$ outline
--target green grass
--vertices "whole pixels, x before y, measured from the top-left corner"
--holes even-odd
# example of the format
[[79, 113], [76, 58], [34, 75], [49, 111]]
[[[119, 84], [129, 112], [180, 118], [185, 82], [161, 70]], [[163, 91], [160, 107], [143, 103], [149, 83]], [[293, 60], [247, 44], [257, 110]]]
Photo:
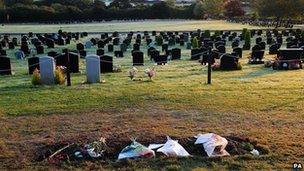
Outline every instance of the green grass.
[[[284, 71], [275, 71], [262, 65], [248, 65], [246, 59], [249, 55], [249, 51], [245, 51], [242, 61], [243, 69], [239, 71], [224, 72], [218, 71], [212, 72], [212, 85], [207, 85], [207, 68], [196, 61], [190, 61], [190, 51], [182, 47], [182, 60], [169, 62], [167, 66], [156, 66], [150, 62], [146, 54], [146, 46], [140, 47], [145, 53], [145, 66], [138, 67], [140, 81], [132, 81], [127, 77], [131, 64], [130, 48], [123, 59], [114, 58], [114, 64], [122, 66], [123, 72], [106, 74], [102, 76], [106, 83], [94, 84], [83, 84], [86, 79], [84, 59], [81, 59], [81, 73], [72, 74], [72, 86], [40, 86], [36, 87], [31, 85], [31, 76], [27, 75], [27, 61], [18, 61], [13, 58], [14, 51], [8, 51], [15, 74], [11, 76], [0, 76], [0, 123], [4, 126], [0, 131], [0, 150], [2, 150], [3, 168], [33, 168], [37, 169], [54, 168], [67, 169], [84, 168], [99, 169], [103, 168], [112, 169], [121, 168], [127, 170], [138, 169], [157, 170], [161, 169], [168, 170], [193, 169], [198, 170], [205, 168], [216, 170], [223, 169], [237, 170], [242, 169], [254, 170], [267, 169], [290, 169], [292, 163], [296, 161], [303, 162], [303, 143], [302, 139], [304, 112], [304, 91], [303, 78], [304, 70]], [[166, 135], [181, 137], [192, 136], [201, 132], [213, 132], [223, 135], [232, 135], [249, 137], [255, 139], [262, 145], [266, 146], [271, 150], [269, 155], [257, 157], [247, 156], [236, 156], [220, 159], [210, 159], [199, 157], [187, 159], [168, 159], [158, 158], [151, 160], [130, 161], [126, 163], [110, 162], [106, 164], [102, 161], [67, 164], [59, 167], [51, 166], [47, 164], [32, 162], [33, 149], [48, 143], [53, 143], [66, 139], [73, 140], [80, 135], [85, 136], [94, 136], [118, 134], [127, 138], [131, 135], [139, 135], [138, 139], [145, 134]], [[144, 70], [149, 67], [156, 67], [157, 74], [151, 83], [144, 74]], [[77, 42], [73, 42], [68, 48], [74, 49]], [[57, 47], [53, 50], [60, 52], [63, 47]], [[92, 48], [87, 50], [94, 54], [96, 49]], [[267, 55], [268, 60], [275, 56]], [[86, 41], [89, 37], [80, 41]], [[230, 47], [226, 51], [231, 52]], [[16, 164], [12, 164], [13, 160]]]
[[[114, 65], [121, 65], [124, 72], [107, 74], [101, 75], [105, 83], [89, 85], [82, 83], [86, 81], [84, 60], [82, 58], [80, 63], [81, 69], [81, 73], [77, 74], [72, 74], [72, 87], [60, 86], [40, 86], [36, 87], [31, 85], [31, 76], [27, 75], [27, 61], [18, 61], [12, 58], [12, 64], [15, 74], [12, 76], [2, 76], [0, 80], [0, 93], [1, 97], [0, 106], [2, 115], [19, 115], [74, 112], [81, 111], [94, 108], [99, 109], [123, 109], [131, 107], [135, 107], [139, 108], [154, 105], [161, 106], [172, 109], [176, 108], [191, 109], [199, 109], [202, 105], [205, 110], [216, 112], [259, 112], [267, 110], [281, 110], [282, 108], [287, 112], [294, 110], [303, 100], [301, 94], [303, 91], [302, 79], [303, 70], [287, 71], [274, 71], [261, 65], [248, 65], [246, 57], [249, 55], [249, 51], [245, 51], [244, 57], [241, 61], [244, 69], [240, 71], [224, 72], [217, 71], [212, 73], [212, 85], [206, 85], [207, 68], [194, 61], [190, 61], [190, 50], [186, 50], [183, 46], [182, 55], [182, 60], [169, 62], [167, 66], [156, 66], [151, 62], [145, 53], [145, 66], [139, 67], [139, 76], [143, 81], [131, 81], [128, 77], [128, 72], [131, 67], [131, 62], [130, 49], [125, 53], [126, 57], [122, 59], [114, 58]], [[144, 70], [149, 67], [156, 67], [157, 75], [150, 83], [145, 75]], [[72, 49], [75, 48], [75, 42], [67, 47]], [[95, 53], [95, 48], [88, 49], [89, 53]], [[144, 45], [140, 48], [146, 53], [146, 48]], [[60, 52], [63, 47], [59, 47], [54, 50]], [[13, 56], [14, 51], [8, 51], [9, 55]], [[284, 98], [284, 101], [278, 99], [279, 97]]]
[[207, 30], [240, 30], [245, 27], [249, 29], [256, 29], [260, 27], [258, 27], [233, 23], [229, 23], [225, 21], [217, 20], [219, 21], [213, 20], [208, 21], [204, 20], [147, 20], [149, 21], [129, 22], [117, 22], [117, 21], [101, 23], [95, 23], [73, 24], [12, 24], [4, 25], [0, 26], [0, 33], [26, 33], [30, 32], [47, 33], [51, 33], [56, 32], [60, 29], [65, 31], [78, 32], [82, 31], [93, 32], [106, 32], [119, 31], [121, 32], [138, 31], [193, 31], [198, 29]]

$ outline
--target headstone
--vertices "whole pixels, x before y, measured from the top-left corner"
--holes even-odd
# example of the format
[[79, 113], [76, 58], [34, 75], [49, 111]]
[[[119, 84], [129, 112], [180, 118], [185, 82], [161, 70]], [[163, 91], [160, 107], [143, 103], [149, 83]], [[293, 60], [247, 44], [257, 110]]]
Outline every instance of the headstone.
[[104, 48], [105, 44], [106, 43], [102, 40], [99, 40], [97, 43], [97, 47], [100, 48]]
[[271, 37], [267, 37], [266, 43], [269, 45], [273, 43], [273, 38]]
[[262, 50], [262, 49], [260, 45], [256, 45], [252, 47], [252, 51], [258, 51]]
[[154, 62], [158, 64], [156, 65], [165, 65], [166, 64], [168, 59], [167, 60], [168, 56], [166, 55], [159, 55], [155, 57], [154, 58]]
[[70, 38], [66, 38], [68, 39], [65, 39], [65, 43], [66, 45], [70, 44], [71, 39]]
[[36, 47], [37, 54], [44, 54], [44, 47], [41, 45]]
[[157, 50], [153, 47], [149, 47], [147, 50], [147, 55], [150, 56], [152, 50]]
[[177, 48], [173, 48], [175, 49], [172, 49], [171, 54], [172, 60], [177, 60], [181, 59], [181, 49]]
[[85, 50], [81, 50], [78, 52], [81, 58], [83, 58], [87, 56], [87, 52]]
[[39, 40], [37, 41], [35, 41], [34, 44], [35, 47], [43, 45], [41, 44], [43, 43]]
[[97, 40], [95, 38], [91, 38], [90, 40], [94, 46], [97, 44]]
[[158, 50], [154, 49], [155, 50], [151, 50], [150, 53], [150, 60], [154, 60], [156, 57], [160, 55], [160, 52]]
[[12, 40], [13, 44], [16, 46], [18, 46], [18, 40], [15, 36]]
[[287, 48], [291, 48], [296, 45], [294, 42], [287, 42], [286, 46]]
[[135, 43], [141, 45], [141, 39], [136, 39]]
[[238, 58], [242, 58], [242, 53], [243, 55], [242, 50], [243, 52], [242, 48], [238, 47], [237, 47], [233, 49], [233, 53], [234, 52], [237, 54]]
[[235, 56], [233, 56], [229, 54], [223, 54], [220, 59], [220, 69], [223, 70], [237, 70], [237, 57]]
[[[179, 42], [180, 46], [184, 46], [185, 44], [184, 40], [180, 40]], [[191, 48], [191, 47], [190, 46], [190, 48]]]
[[48, 56], [53, 57], [53, 58], [59, 55], [56, 51], [50, 51], [49, 53], [48, 51]]
[[108, 44], [108, 52], [113, 52], [114, 51], [114, 47], [113, 44]]
[[251, 56], [249, 60], [249, 64], [262, 64], [264, 63], [263, 59], [264, 57], [264, 52], [266, 51], [262, 50], [254, 50], [253, 52], [252, 50]]
[[221, 45], [220, 44], [217, 48], [217, 50], [220, 51], [218, 52], [223, 54], [226, 53], [226, 49], [225, 46]]
[[303, 68], [302, 64], [302, 60], [304, 55], [304, 50], [301, 48], [292, 48], [288, 49], [279, 49], [278, 55], [277, 56], [277, 60], [274, 65], [273, 68], [274, 69], [286, 69], [284, 70], [293, 69], [301, 69]]
[[[213, 59], [220, 59], [220, 55], [221, 56], [219, 52], [217, 51], [219, 50], [214, 49], [211, 51], [211, 55]], [[208, 52], [208, 51], [207, 50], [207, 52]], [[214, 60], [214, 62], [215, 62], [215, 61]]]
[[144, 65], [144, 53], [140, 51], [133, 51], [132, 55], [133, 59], [133, 66], [137, 66]]
[[55, 47], [55, 43], [53, 39], [46, 39], [46, 44], [48, 48], [54, 48]]
[[114, 51], [114, 56], [117, 57], [121, 58], [124, 57], [123, 52], [124, 51]]
[[258, 43], [262, 42], [262, 38], [261, 37], [257, 37], [256, 40], [256, 44], [260, 44]]
[[216, 43], [215, 41], [215, 47], [218, 48], [220, 46], [225, 46], [225, 42], [221, 41], [217, 41]]
[[269, 49], [269, 54], [278, 54], [278, 48], [279, 50], [278, 44], [274, 44], [270, 46]]
[[191, 49], [192, 45], [191, 42], [187, 42], [186, 47], [186, 49]]
[[29, 55], [30, 54], [30, 50], [28, 46], [29, 45], [21, 45], [21, 49], [24, 53], [25, 55]]
[[39, 59], [39, 57], [30, 57], [32, 58], [28, 58], [28, 68], [30, 76], [32, 73], [33, 75], [34, 70], [36, 69], [40, 70]]
[[22, 36], [21, 39], [22, 42], [24, 42], [28, 40], [28, 37], [26, 36]]
[[86, 70], [87, 82], [90, 83], [99, 83], [100, 81], [100, 62], [97, 61], [100, 61], [100, 57], [96, 55], [88, 55], [90, 56], [86, 56]]
[[204, 51], [206, 52], [202, 54], [201, 63], [203, 65], [204, 65], [208, 64], [210, 55], [211, 55], [211, 65], [214, 64], [215, 60], [214, 58], [218, 56], [219, 55], [218, 50], [216, 50], [216, 49], [212, 51], [211, 54], [207, 51]]
[[53, 57], [45, 56], [46, 57], [41, 57], [39, 58], [40, 70], [41, 83], [45, 85], [53, 85], [55, 82], [54, 78], [55, 66], [54, 59]]
[[237, 41], [233, 41], [232, 44], [232, 48], [237, 48], [239, 46], [239, 42]]
[[89, 49], [92, 48], [93, 44], [91, 41], [87, 41], [85, 44], [85, 48]]
[[102, 73], [106, 73], [113, 72], [113, 57], [111, 56], [106, 55], [102, 55], [101, 57], [100, 55], [100, 72]]
[[120, 45], [120, 51], [125, 52], [127, 51], [127, 44], [123, 43]]
[[282, 44], [283, 42], [283, 38], [281, 37], [277, 37], [276, 40], [278, 44]]
[[148, 45], [152, 43], [152, 39], [148, 38], [147, 40], [146, 38], [146, 44]]
[[262, 50], [265, 50], [266, 48], [266, 43], [264, 42], [260, 42], [259, 44]]
[[84, 45], [82, 43], [78, 43], [76, 46], [76, 49], [79, 51], [84, 50]]
[[120, 39], [118, 38], [114, 38], [113, 41], [113, 45], [115, 45], [115, 46], [119, 45]]
[[104, 55], [104, 49], [97, 49], [96, 52], [97, 55], [100, 56]]
[[68, 58], [68, 57], [66, 53], [61, 54], [55, 57], [56, 62], [56, 66], [63, 66], [68, 67], [69, 64], [70, 68], [70, 72], [73, 73], [78, 73], [79, 71], [79, 55], [76, 53], [70, 52], [68, 53], [69, 57], [69, 61]]
[[168, 49], [168, 44], [162, 44], [162, 52], [169, 50]]
[[9, 42], [8, 47], [9, 45], [9, 49], [15, 49], [15, 46], [13, 42]]
[[136, 43], [134, 44], [133, 45], [133, 50], [135, 51], [139, 51], [140, 49], [140, 45]]
[[65, 42], [63, 38], [59, 38], [57, 41], [57, 44], [60, 46], [64, 46]]
[[174, 46], [176, 41], [175, 38], [171, 37], [168, 42], [169, 47], [170, 46]]
[[197, 49], [191, 49], [191, 60], [197, 60], [201, 59], [201, 57], [203, 53], [201, 50], [202, 49], [195, 48]]
[[7, 56], [6, 50], [2, 49], [0, 49], [0, 56]]
[[0, 75], [10, 75], [12, 74], [11, 67], [11, 63], [10, 58], [4, 56], [0, 56]]

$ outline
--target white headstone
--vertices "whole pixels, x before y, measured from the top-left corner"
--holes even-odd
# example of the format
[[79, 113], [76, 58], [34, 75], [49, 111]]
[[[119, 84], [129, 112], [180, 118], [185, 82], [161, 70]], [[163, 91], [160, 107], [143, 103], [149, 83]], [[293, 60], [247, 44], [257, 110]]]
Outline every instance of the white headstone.
[[39, 59], [40, 69], [41, 83], [45, 85], [53, 85], [55, 83], [54, 79], [55, 65], [54, 58], [47, 56], [43, 57], [40, 57]]
[[100, 57], [96, 55], [89, 55], [87, 56], [86, 57], [86, 68], [87, 82], [90, 83], [99, 83], [100, 81]]

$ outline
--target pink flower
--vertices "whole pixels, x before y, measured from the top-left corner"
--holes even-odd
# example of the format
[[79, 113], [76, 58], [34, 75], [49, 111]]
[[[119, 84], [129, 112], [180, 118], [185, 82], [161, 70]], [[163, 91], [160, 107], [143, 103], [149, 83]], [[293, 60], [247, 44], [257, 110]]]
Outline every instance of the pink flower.
[[151, 80], [153, 76], [154, 77], [156, 75], [156, 71], [155, 68], [149, 69], [151, 68], [149, 68], [145, 70], [145, 73]]

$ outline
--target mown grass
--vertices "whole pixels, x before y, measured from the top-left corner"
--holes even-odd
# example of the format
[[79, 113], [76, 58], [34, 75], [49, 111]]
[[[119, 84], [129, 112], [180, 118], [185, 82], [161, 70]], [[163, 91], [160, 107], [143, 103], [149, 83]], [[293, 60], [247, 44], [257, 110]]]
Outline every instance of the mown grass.
[[76, 32], [86, 31], [89, 32], [102, 32], [117, 31], [124, 32], [135, 31], [133, 32], [140, 31], [190, 31], [190, 30], [194, 31], [198, 29], [207, 30], [240, 30], [245, 27], [252, 29], [256, 29], [260, 27], [239, 24], [235, 23], [229, 23], [225, 21], [219, 20], [148, 20], [146, 21], [141, 21], [133, 22], [123, 21], [125, 22], [117, 21], [100, 23], [96, 23], [60, 24], [14, 24], [2, 25], [0, 28], [0, 33], [26, 33], [30, 32], [43, 33], [51, 33], [56, 32], [60, 29], [67, 31]]
[[[246, 57], [249, 56], [249, 51], [245, 51], [242, 61], [243, 70], [227, 72], [217, 71], [212, 72], [212, 85], [207, 85], [207, 68], [196, 61], [190, 61], [190, 50], [182, 49], [182, 60], [169, 62], [166, 66], [156, 66], [150, 62], [146, 54], [146, 46], [140, 47], [145, 53], [145, 66], [138, 67], [140, 81], [132, 81], [127, 77], [131, 64], [130, 49], [125, 53], [126, 57], [122, 59], [114, 58], [115, 65], [121, 65], [123, 72], [117, 73], [103, 74], [104, 83], [96, 84], [85, 84], [85, 64], [82, 58], [81, 63], [81, 73], [72, 74], [72, 86], [31, 86], [31, 76], [27, 75], [27, 62], [13, 59], [13, 51], [7, 51], [12, 58], [12, 65], [15, 72], [14, 76], [0, 76], [0, 110], [1, 118], [0, 122], [3, 126], [0, 132], [0, 148], [3, 153], [0, 163], [4, 163], [3, 168], [15, 168], [10, 162], [14, 159], [18, 168], [43, 169], [47, 168], [62, 169], [81, 169], [85, 168], [96, 169], [115, 169], [120, 168], [126, 170], [138, 169], [143, 170], [198, 170], [206, 168], [216, 170], [228, 169], [233, 170], [247, 170], [290, 169], [292, 162], [303, 162], [303, 145], [304, 93], [303, 76], [304, 70], [284, 71], [275, 71], [262, 65], [248, 65]], [[130, 161], [125, 163], [110, 162], [106, 164], [102, 161], [70, 163], [57, 167], [42, 163], [32, 162], [24, 152], [32, 152], [30, 156], [35, 155], [28, 144], [36, 144], [49, 142], [53, 143], [63, 139], [72, 139], [80, 135], [97, 135], [119, 133], [125, 136], [136, 135], [144, 136], [145, 134], [168, 135], [180, 137], [191, 136], [201, 132], [214, 132], [221, 135], [230, 135], [250, 137], [255, 139], [270, 150], [270, 155], [257, 157], [247, 156], [236, 156], [219, 159], [209, 159], [201, 157], [196, 157], [188, 159], [170, 159], [158, 158], [151, 160]], [[144, 74], [144, 70], [149, 67], [156, 67], [157, 74], [151, 83]], [[68, 48], [74, 49], [77, 42], [73, 42]], [[57, 47], [53, 50], [60, 52], [63, 47]], [[95, 53], [96, 49], [92, 47], [88, 52]], [[267, 55], [266, 59], [272, 59], [273, 55]], [[231, 52], [230, 47], [226, 51]]]
[[[212, 85], [206, 85], [207, 68], [196, 61], [190, 61], [190, 50], [183, 49], [182, 60], [169, 62], [167, 66], [156, 66], [151, 62], [145, 53], [145, 66], [139, 67], [139, 77], [142, 81], [131, 81], [127, 76], [132, 64], [130, 53], [130, 49], [125, 53], [126, 57], [122, 59], [115, 58], [114, 65], [121, 65], [123, 72], [107, 74], [101, 75], [106, 83], [94, 84], [84, 84], [86, 77], [84, 72], [85, 68], [84, 60], [81, 58], [81, 73], [72, 74], [72, 87], [60, 86], [40, 86], [36, 87], [31, 85], [31, 76], [27, 75], [27, 61], [19, 61], [12, 59], [12, 64], [15, 74], [12, 76], [1, 76], [0, 83], [0, 90], [1, 99], [0, 106], [2, 114], [13, 115], [23, 115], [34, 114], [75, 112], [90, 109], [122, 109], [130, 107], [141, 108], [147, 106], [162, 106], [168, 109], [182, 108], [183, 109], [199, 109], [203, 107], [205, 110], [223, 112], [256, 112], [278, 110], [282, 110], [289, 112], [303, 110], [302, 106], [298, 106], [303, 102], [302, 92], [303, 94], [303, 70], [287, 71], [274, 71], [270, 68], [265, 68], [261, 65], [248, 65], [246, 57], [249, 55], [249, 51], [245, 51], [244, 57], [241, 61], [244, 69], [240, 71], [225, 72], [217, 71], [212, 73]], [[156, 67], [157, 75], [151, 83], [145, 75], [144, 70], [149, 67]], [[89, 53], [95, 53], [95, 48], [88, 49]], [[71, 49], [76, 48], [74, 43], [68, 46]], [[52, 49], [60, 52], [63, 47]], [[8, 51], [9, 55], [12, 56], [14, 51]], [[142, 45], [142, 49], [146, 54], [146, 48]]]

